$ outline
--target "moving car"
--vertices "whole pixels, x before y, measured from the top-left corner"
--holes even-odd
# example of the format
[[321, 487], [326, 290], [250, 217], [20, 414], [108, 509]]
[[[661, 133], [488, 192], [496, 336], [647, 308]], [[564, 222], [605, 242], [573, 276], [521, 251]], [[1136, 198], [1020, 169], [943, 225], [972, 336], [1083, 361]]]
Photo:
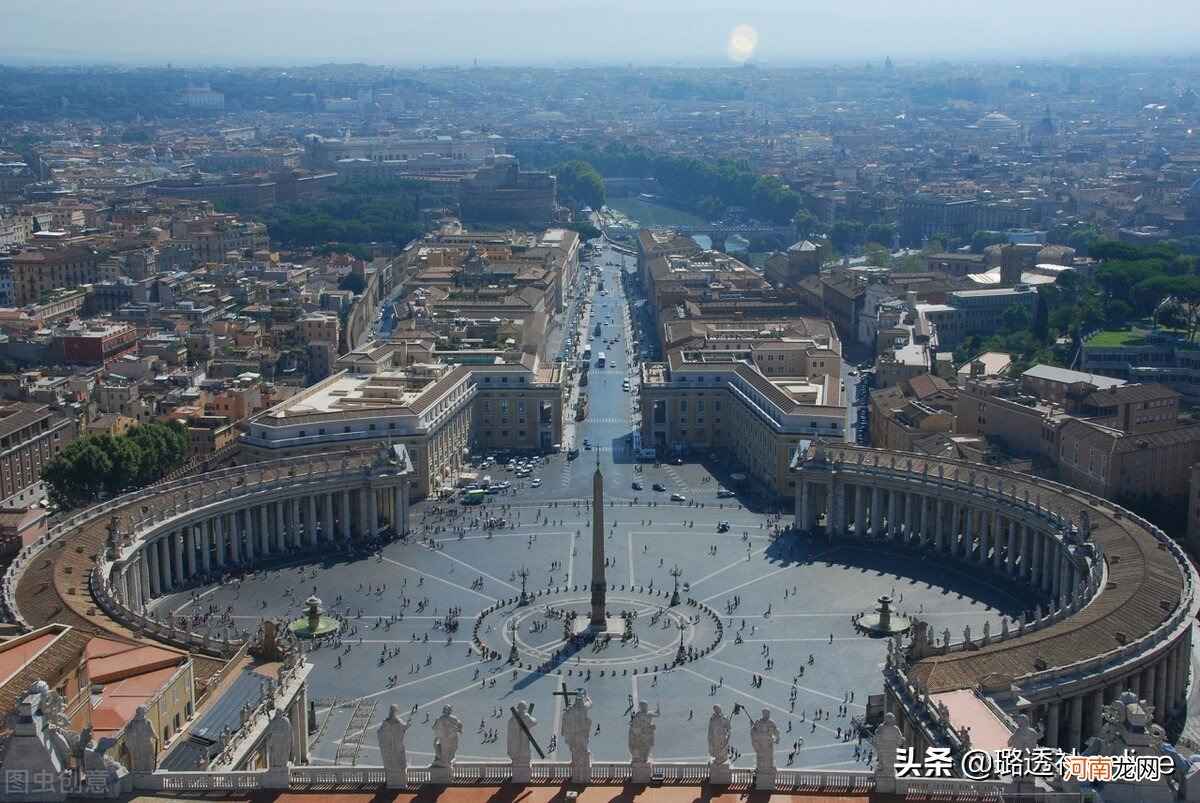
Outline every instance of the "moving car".
[[681, 502], [686, 501], [687, 497], [682, 494], [678, 493], [674, 493], [670, 496], [671, 501], [676, 501]]
[[641, 480], [636, 480], [632, 482], [631, 486], [633, 490], [639, 491], [643, 490], [643, 484]]
[[722, 520], [718, 522], [717, 529], [719, 533], [723, 533], [729, 531], [730, 527], [730, 521]]
[[716, 497], [719, 498], [731, 498], [735, 496], [734, 492], [728, 489], [721, 488], [717, 490]]
[[579, 456], [580, 452], [578, 448], [569, 448], [567, 451], [566, 456], [568, 460], [574, 460]]
[[535, 488], [539, 487], [542, 483], [541, 478], [536, 478], [531, 481], [531, 488]]
[[654, 483], [652, 487], [654, 491], [663, 492], [667, 489], [664, 483], [658, 482], [659, 483]]

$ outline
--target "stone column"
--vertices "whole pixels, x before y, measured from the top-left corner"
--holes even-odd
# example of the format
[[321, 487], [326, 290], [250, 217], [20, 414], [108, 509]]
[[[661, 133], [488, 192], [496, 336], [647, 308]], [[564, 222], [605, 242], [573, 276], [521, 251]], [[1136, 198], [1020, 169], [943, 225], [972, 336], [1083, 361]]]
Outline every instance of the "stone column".
[[1021, 534], [1020, 563], [1018, 568], [1019, 578], [1032, 583], [1031, 547], [1031, 536], [1032, 530], [1030, 526], [1026, 524], [1020, 526]]
[[917, 502], [919, 497], [910, 490], [906, 490], [904, 495], [905, 505], [904, 527], [905, 531], [905, 542], [912, 544], [914, 541], [914, 535], [918, 519], [916, 511]]
[[325, 542], [333, 542], [334, 538], [333, 494], [330, 492], [323, 494], [323, 518], [321, 523], [322, 529], [322, 536]]
[[160, 567], [158, 541], [149, 543], [144, 550], [148, 569], [150, 598], [156, 598], [160, 593], [161, 571]]
[[1077, 749], [1081, 746], [1082, 738], [1082, 696], [1076, 695], [1069, 700], [1068, 741], [1067, 750]]
[[1035, 588], [1041, 588], [1043, 555], [1045, 536], [1039, 532], [1033, 530], [1032, 535], [1032, 557], [1029, 563], [1030, 577], [1030, 583]]
[[919, 529], [919, 537], [922, 545], [927, 547], [932, 541], [933, 537], [929, 530], [928, 523], [928, 516], [929, 500], [923, 493], [916, 494], [918, 504], [920, 508], [919, 518], [920, 518]]
[[366, 489], [365, 488], [368, 502], [368, 514], [367, 518], [368, 522], [367, 537], [372, 538], [376, 536], [378, 532], [379, 513], [378, 508], [378, 493], [376, 488], [369, 484]]
[[958, 502], [953, 502], [951, 509], [951, 514], [949, 540], [950, 554], [958, 556], [962, 548], [961, 543], [965, 538], [959, 537], [964, 535], [962, 522], [963, 518], [962, 511], [962, 505]]
[[284, 501], [278, 500], [272, 504], [275, 510], [276, 530], [276, 537], [273, 539], [280, 551], [286, 551], [287, 542], [286, 537], [287, 530], [286, 526]]
[[408, 527], [408, 506], [404, 501], [404, 481], [402, 477], [400, 483], [391, 490], [392, 508], [394, 511], [395, 521], [391, 523], [396, 529], [397, 535], [407, 531]]
[[1010, 520], [995, 513], [993, 520], [992, 569], [996, 571], [1000, 570], [1003, 563], [1005, 548], [1008, 547], [1011, 555], [1011, 544], [1009, 538], [1009, 532]]
[[310, 546], [316, 546], [318, 541], [317, 504], [315, 494], [307, 496], [307, 506], [304, 533], [305, 542]]
[[234, 513], [224, 514], [227, 521], [227, 526], [230, 548], [230, 559], [235, 564], [240, 563], [242, 554], [241, 543], [243, 534], [240, 525], [238, 513]]
[[140, 605], [145, 605], [153, 598], [154, 594], [152, 588], [151, 573], [149, 566], [149, 549], [148, 546], [139, 551], [138, 569], [139, 573], [139, 601]]
[[940, 497], [933, 499], [934, 526], [936, 542], [936, 548], [939, 553], [944, 553], [946, 550], [946, 527], [944, 519], [945, 511], [945, 501]]
[[170, 545], [168, 539], [165, 537], [160, 539], [156, 542], [158, 549], [158, 564], [161, 572], [160, 583], [160, 587], [164, 593], [168, 591], [173, 587], [170, 568]]
[[189, 578], [194, 578], [197, 572], [195, 526], [193, 525], [187, 525], [184, 531], [185, 535], [185, 544], [186, 566], [187, 574]]
[[350, 493], [348, 489], [343, 489], [342, 494], [340, 515], [342, 534], [343, 540], [348, 541], [351, 539], [351, 523], [350, 500]]
[[172, 558], [175, 586], [182, 586], [184, 579], [183, 532], [177, 530], [170, 534], [172, 553]]
[[1103, 719], [1103, 711], [1105, 703], [1104, 698], [1104, 689], [1099, 689], [1091, 693], [1090, 698], [1090, 711], [1088, 727], [1086, 732], [1089, 734], [1099, 734]]
[[253, 509], [249, 507], [245, 507], [242, 511], [245, 552], [247, 561], [254, 561], [256, 555], [255, 548], [255, 533]]
[[1052, 546], [1050, 568], [1050, 575], [1049, 592], [1052, 599], [1056, 601], [1060, 595], [1062, 590], [1061, 580], [1062, 564], [1062, 551], [1056, 540], [1050, 545]]
[[1046, 729], [1044, 739], [1044, 746], [1053, 748], [1059, 746], [1059, 723], [1060, 703], [1056, 701], [1047, 703]]
[[1154, 666], [1155, 682], [1154, 684], [1155, 692], [1153, 699], [1156, 715], [1163, 721], [1167, 712], [1167, 656], [1162, 656]]
[[215, 550], [216, 565], [219, 569], [226, 565], [226, 557], [224, 523], [222, 516], [218, 515], [212, 519], [213, 535]]
[[882, 506], [881, 491], [880, 486], [876, 485], [871, 488], [870, 523], [870, 534], [872, 538], [877, 538], [879, 535], [882, 516]]
[[848, 490], [852, 488], [854, 495], [854, 522], [853, 535], [860, 538], [866, 534], [866, 524], [865, 520], [866, 512], [866, 496], [864, 487], [861, 484], [847, 485]]
[[898, 515], [899, 501], [897, 493], [894, 488], [889, 488], [887, 492], [888, 498], [888, 508], [886, 526], [886, 533], [888, 537], [894, 540], [898, 538], [900, 532], [898, 524]]
[[211, 569], [211, 552], [209, 532], [210, 523], [206, 520], [200, 523], [201, 566], [204, 573], [208, 573]]
[[290, 501], [291, 526], [289, 542], [295, 547], [300, 548], [303, 544], [301, 506], [300, 501], [298, 497], [293, 497]]
[[1017, 533], [1019, 525], [1016, 520], [1009, 520], [1006, 541], [1007, 549], [1006, 564], [1005, 571], [1010, 577], [1014, 575], [1017, 550]]
[[269, 513], [267, 505], [263, 504], [258, 507], [259, 513], [259, 542], [261, 547], [260, 552], [264, 558], [271, 556], [270, 541], [270, 534]]

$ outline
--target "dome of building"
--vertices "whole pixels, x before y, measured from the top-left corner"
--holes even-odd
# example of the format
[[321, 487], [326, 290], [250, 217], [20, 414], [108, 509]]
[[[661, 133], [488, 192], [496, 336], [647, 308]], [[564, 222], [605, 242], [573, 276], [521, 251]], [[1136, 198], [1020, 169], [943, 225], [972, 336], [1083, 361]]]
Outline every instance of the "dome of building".
[[999, 112], [994, 112], [985, 116], [976, 122], [975, 126], [981, 129], [1001, 131], [1019, 128], [1020, 124], [1015, 121], [1011, 118]]
[[1053, 122], [1050, 115], [1049, 109], [1047, 109], [1042, 119], [1030, 129], [1030, 134], [1035, 136], [1052, 137], [1057, 135], [1057, 128]]

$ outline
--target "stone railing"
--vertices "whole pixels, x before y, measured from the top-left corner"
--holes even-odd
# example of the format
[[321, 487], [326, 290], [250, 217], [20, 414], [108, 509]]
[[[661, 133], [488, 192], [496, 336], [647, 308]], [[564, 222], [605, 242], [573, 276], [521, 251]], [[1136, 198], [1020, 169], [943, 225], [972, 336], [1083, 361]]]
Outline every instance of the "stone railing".
[[[252, 791], [265, 788], [269, 770], [252, 771], [159, 771], [149, 775], [138, 775], [135, 786], [139, 789], [168, 792], [211, 792]], [[387, 780], [385, 768], [376, 766], [341, 766], [289, 765], [288, 782], [291, 788], [360, 789], [383, 788]], [[875, 789], [875, 776], [868, 772], [840, 772], [781, 768], [776, 771], [775, 788], [793, 791], [867, 793]], [[463, 786], [493, 786], [513, 782], [512, 764], [507, 761], [455, 761], [451, 783]], [[712, 767], [708, 762], [651, 762], [651, 773], [654, 781], [672, 785], [699, 786], [708, 783]], [[570, 763], [566, 761], [534, 761], [531, 766], [531, 785], [555, 785], [570, 782]], [[591, 783], [616, 785], [632, 783], [632, 766], [627, 762], [592, 762]], [[730, 787], [747, 789], [754, 784], [754, 769], [733, 767], [729, 769]], [[408, 788], [432, 783], [430, 767], [410, 767], [407, 771]], [[952, 778], [937, 781], [948, 789], [959, 789], [961, 794], [979, 787], [975, 783]]]
[[157, 640], [188, 651], [206, 654], [213, 657], [228, 658], [237, 652], [242, 645], [240, 634], [227, 632], [222, 636], [215, 636], [209, 632], [200, 633], [166, 624], [128, 608], [110, 593], [106, 579], [107, 562], [100, 562], [89, 572], [89, 587], [96, 602], [109, 617], [125, 625], [136, 632], [142, 632]]

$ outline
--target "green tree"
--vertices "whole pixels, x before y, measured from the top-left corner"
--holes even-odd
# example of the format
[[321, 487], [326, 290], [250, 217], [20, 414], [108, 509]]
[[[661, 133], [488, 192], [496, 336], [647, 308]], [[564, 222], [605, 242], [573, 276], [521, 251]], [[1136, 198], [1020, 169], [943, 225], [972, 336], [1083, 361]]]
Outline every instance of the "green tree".
[[1014, 303], [1007, 308], [1002, 316], [1004, 329], [1009, 333], [1025, 332], [1031, 329], [1033, 322], [1033, 317], [1026, 306]]
[[883, 268], [888, 268], [892, 267], [892, 261], [889, 249], [877, 243], [871, 242], [865, 245], [863, 249], [863, 255], [866, 259], [866, 263], [873, 266]]
[[1039, 292], [1036, 309], [1033, 320], [1032, 331], [1034, 338], [1042, 342], [1047, 341], [1049, 336], [1049, 309], [1046, 294]]
[[356, 273], [352, 272], [347, 274], [339, 281], [338, 286], [340, 290], [347, 290], [356, 294], [361, 294], [366, 288], [366, 283], [362, 276]]
[[977, 254], [982, 254], [987, 247], [994, 244], [1002, 244], [1007, 242], [1007, 236], [1002, 232], [995, 231], [979, 230], [973, 236], [971, 242], [971, 252]]
[[861, 223], [843, 220], [835, 222], [829, 236], [834, 248], [840, 253], [845, 253], [860, 245], [863, 241], [863, 227]]
[[599, 211], [606, 201], [606, 190], [600, 172], [589, 162], [579, 159], [574, 159], [556, 164], [552, 170], [557, 179], [557, 190], [569, 198]]
[[875, 243], [890, 249], [894, 245], [896, 234], [894, 227], [888, 224], [874, 223], [866, 226], [863, 235], [863, 241], [868, 244]]

